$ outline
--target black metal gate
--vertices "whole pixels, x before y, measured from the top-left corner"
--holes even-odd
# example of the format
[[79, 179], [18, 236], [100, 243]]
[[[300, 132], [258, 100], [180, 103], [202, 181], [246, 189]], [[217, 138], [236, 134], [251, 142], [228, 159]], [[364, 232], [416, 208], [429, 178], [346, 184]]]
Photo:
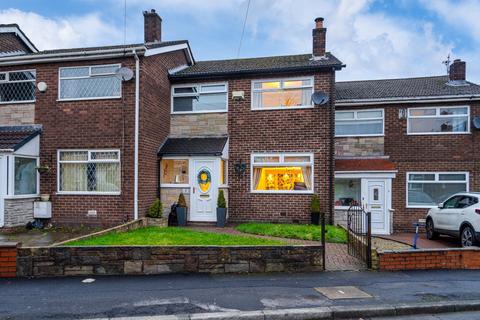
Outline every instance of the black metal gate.
[[348, 253], [353, 256], [365, 262], [368, 268], [372, 267], [371, 238], [371, 212], [366, 212], [360, 204], [355, 204], [350, 206], [347, 213], [348, 220]]

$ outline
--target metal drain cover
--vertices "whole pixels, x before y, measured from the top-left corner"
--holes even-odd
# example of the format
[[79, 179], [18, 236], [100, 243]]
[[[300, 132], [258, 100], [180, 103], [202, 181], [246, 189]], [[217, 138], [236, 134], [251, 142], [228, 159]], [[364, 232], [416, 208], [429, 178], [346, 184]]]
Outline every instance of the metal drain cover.
[[319, 287], [313, 288], [317, 291], [325, 296], [329, 299], [333, 300], [340, 299], [359, 299], [372, 298], [372, 296], [356, 287], [352, 286], [337, 286], [335, 287]]

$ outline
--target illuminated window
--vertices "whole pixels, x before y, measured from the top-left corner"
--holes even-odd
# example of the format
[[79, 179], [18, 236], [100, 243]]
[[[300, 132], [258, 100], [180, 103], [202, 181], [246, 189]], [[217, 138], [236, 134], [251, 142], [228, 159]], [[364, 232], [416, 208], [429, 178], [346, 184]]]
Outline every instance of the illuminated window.
[[227, 183], [227, 161], [222, 159], [220, 163], [220, 185], [226, 185]]
[[265, 155], [252, 155], [252, 175], [251, 180], [253, 192], [258, 192], [273, 193], [277, 192], [282, 193], [311, 193], [313, 190], [313, 155], [309, 154], [287, 154]]
[[161, 164], [161, 184], [176, 184], [174, 185], [189, 184], [188, 173], [188, 167], [189, 163], [187, 159], [162, 159]]
[[270, 80], [266, 81], [262, 80], [258, 81], [253, 81], [252, 86], [252, 109], [262, 109], [287, 108], [311, 107], [312, 106], [311, 96], [313, 92], [313, 78], [302, 78], [300, 79], [292, 79]]

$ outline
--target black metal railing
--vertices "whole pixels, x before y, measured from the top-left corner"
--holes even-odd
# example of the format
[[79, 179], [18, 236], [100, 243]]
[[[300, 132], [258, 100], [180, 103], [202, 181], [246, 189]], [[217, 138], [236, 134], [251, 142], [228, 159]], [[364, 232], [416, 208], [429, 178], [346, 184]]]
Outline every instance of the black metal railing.
[[347, 233], [348, 245], [348, 253], [353, 256], [365, 262], [368, 268], [372, 268], [371, 231], [371, 213], [364, 210], [361, 204], [355, 204], [350, 206], [347, 213], [348, 219]]

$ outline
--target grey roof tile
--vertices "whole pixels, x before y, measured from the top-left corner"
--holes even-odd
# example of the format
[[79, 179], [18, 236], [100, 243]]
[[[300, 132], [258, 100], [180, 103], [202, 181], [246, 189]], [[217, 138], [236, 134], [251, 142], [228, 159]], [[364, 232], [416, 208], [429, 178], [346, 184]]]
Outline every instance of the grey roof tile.
[[309, 71], [329, 67], [339, 69], [344, 66], [341, 61], [330, 53], [326, 53], [326, 59], [313, 59], [311, 54], [280, 56], [238, 59], [224, 60], [198, 61], [192, 66], [170, 75], [171, 79], [196, 78], [218, 76], [234, 75], [260, 73], [286, 72], [291, 71]]
[[0, 149], [17, 150], [39, 134], [41, 133], [42, 127], [38, 125], [27, 125], [23, 126], [0, 126]]
[[448, 85], [448, 76], [434, 76], [430, 77], [409, 78], [397, 79], [366, 80], [358, 81], [336, 82], [336, 102], [356, 100], [392, 99], [397, 98], [401, 99], [410, 98], [429, 97], [465, 95], [480, 95], [480, 86], [470, 82], [466, 82], [467, 85], [459, 86]]
[[220, 156], [221, 155], [226, 144], [228, 139], [227, 137], [207, 137], [205, 138], [168, 138], [159, 149], [158, 154], [164, 156], [168, 155], [173, 156], [208, 155]]

